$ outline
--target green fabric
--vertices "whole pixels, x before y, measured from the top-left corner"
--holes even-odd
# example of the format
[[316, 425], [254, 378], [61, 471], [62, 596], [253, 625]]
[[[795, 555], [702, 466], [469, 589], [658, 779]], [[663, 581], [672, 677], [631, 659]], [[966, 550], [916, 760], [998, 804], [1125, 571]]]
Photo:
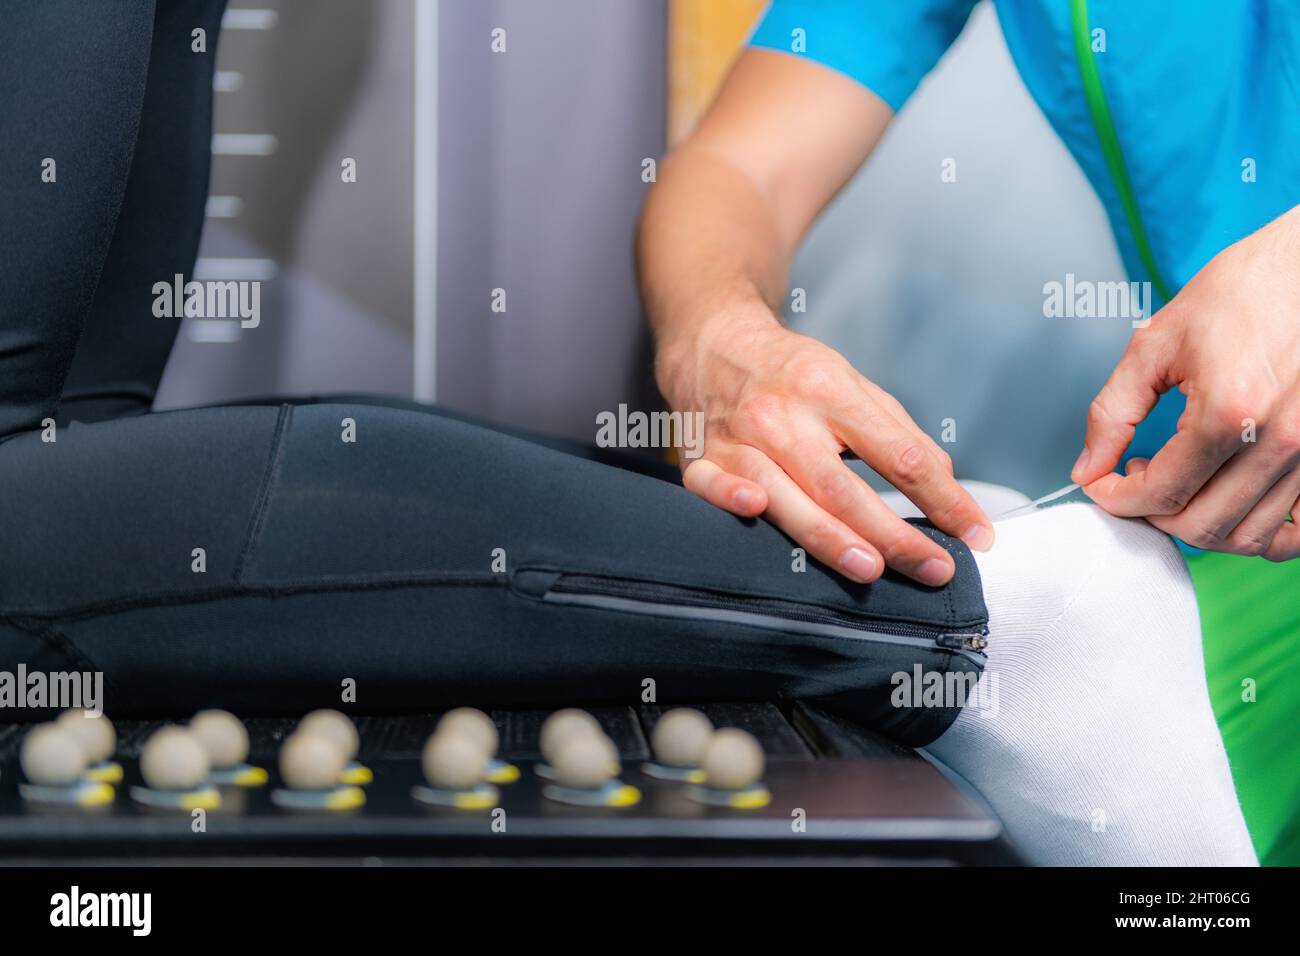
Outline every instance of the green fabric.
[[[1202, 618], [1207, 675], [1212, 704], [1225, 744], [1245, 818], [1262, 864], [1300, 866], [1300, 684], [1295, 671], [1300, 662], [1300, 559], [1276, 565], [1257, 558], [1205, 553], [1188, 558]], [[1245, 701], [1247, 680], [1254, 682], [1255, 701]]]
[[1071, 18], [1076, 57], [1085, 94], [1106, 162], [1118, 194], [1139, 255], [1157, 293], [1163, 302], [1170, 302], [1172, 295], [1157, 266], [1138, 208], [1118, 137], [1105, 95], [1099, 70], [1092, 54], [1087, 0], [1071, 0]]
[[[1173, 294], [1158, 265], [1138, 206], [1137, 197], [1129, 174], [1120, 140], [1104, 89], [1099, 65], [1093, 52], [1087, 0], [1071, 0], [1069, 8], [1073, 42], [1082, 88], [1102, 155], [1138, 257], [1159, 301], [1158, 309], [1170, 302]], [[1180, 390], [1167, 391], [1137, 428], [1121, 463], [1126, 466], [1128, 460], [1134, 457], [1152, 458], [1175, 432], [1177, 423], [1185, 408], [1186, 398]], [[1115, 236], [1122, 241], [1118, 227]], [[1112, 225], [1117, 225], [1112, 211]], [[1098, 195], [1105, 195], [1099, 186]]]

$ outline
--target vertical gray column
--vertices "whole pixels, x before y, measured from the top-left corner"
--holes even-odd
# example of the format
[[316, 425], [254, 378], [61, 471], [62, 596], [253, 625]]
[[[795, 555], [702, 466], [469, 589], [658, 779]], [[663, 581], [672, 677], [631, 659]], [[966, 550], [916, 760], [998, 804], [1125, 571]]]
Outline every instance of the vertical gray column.
[[[632, 240], [636, 216], [647, 185], [641, 182], [642, 159], [659, 156], [665, 143], [666, 9], [665, 0], [442, 0], [439, 25], [438, 401], [504, 422], [591, 440], [596, 413], [626, 400], [645, 408], [650, 375], [633, 269]], [[492, 30], [504, 29], [506, 52], [492, 52]], [[505, 289], [506, 312], [492, 312], [492, 292]]]

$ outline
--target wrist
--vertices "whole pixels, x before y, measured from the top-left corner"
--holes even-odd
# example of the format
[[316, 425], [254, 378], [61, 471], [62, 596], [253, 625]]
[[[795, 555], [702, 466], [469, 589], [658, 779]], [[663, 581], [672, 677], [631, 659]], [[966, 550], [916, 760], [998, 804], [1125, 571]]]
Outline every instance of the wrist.
[[660, 391], [672, 407], [678, 408], [693, 403], [696, 383], [717, 358], [733, 363], [737, 352], [760, 337], [784, 330], [780, 321], [765, 302], [755, 298], [748, 301], [737, 301], [725, 306], [704, 309], [691, 319], [677, 322], [670, 331], [660, 330], [656, 336], [655, 359], [655, 376]]

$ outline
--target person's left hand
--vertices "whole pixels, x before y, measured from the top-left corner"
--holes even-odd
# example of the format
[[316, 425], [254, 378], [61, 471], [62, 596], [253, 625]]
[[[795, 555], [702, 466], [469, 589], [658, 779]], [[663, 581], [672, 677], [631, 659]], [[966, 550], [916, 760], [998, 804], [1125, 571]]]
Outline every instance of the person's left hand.
[[[1216, 255], [1146, 327], [1135, 332], [1120, 362], [1089, 408], [1085, 448], [1071, 475], [1097, 504], [1116, 516], [1144, 517], [1154, 525], [1196, 547], [1283, 561], [1300, 556], [1300, 526], [1286, 518], [1300, 506], [1300, 206]], [[1113, 472], [1142, 421], [1163, 393], [1176, 386], [1188, 396], [1176, 433], [1151, 459], [1131, 459], [1125, 477]]]

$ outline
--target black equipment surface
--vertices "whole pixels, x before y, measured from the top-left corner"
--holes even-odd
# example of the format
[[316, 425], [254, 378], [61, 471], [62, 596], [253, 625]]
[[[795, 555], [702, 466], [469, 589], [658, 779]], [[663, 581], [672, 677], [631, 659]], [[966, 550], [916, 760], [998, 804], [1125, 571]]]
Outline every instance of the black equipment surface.
[[413, 801], [410, 788], [422, 782], [419, 755], [439, 716], [355, 716], [362, 741], [359, 759], [375, 772], [364, 807], [342, 812], [285, 810], [271, 803], [277, 747], [295, 724], [288, 718], [247, 719], [252, 746], [250, 761], [271, 771], [270, 785], [253, 789], [223, 788], [223, 807], [207, 812], [206, 832], [195, 832], [188, 812], [149, 810], [132, 802], [128, 788], [139, 781], [136, 759], [144, 741], [162, 721], [120, 721], [118, 755], [127, 773], [112, 805], [90, 811], [29, 805], [17, 793], [19, 744], [30, 725], [0, 725], [0, 862], [131, 862], [532, 863], [536, 862], [667, 863], [715, 862], [1004, 864], [1019, 862], [997, 819], [978, 797], [953, 783], [917, 753], [813, 707], [730, 703], [698, 706], [719, 726], [738, 726], [756, 735], [766, 753], [770, 806], [745, 810], [707, 807], [683, 795], [683, 784], [662, 782], [642, 774], [651, 727], [666, 707], [589, 707], [621, 750], [624, 780], [643, 791], [641, 804], [624, 808], [580, 809], [545, 799], [532, 766], [538, 762], [537, 736], [547, 711], [492, 711], [501, 736], [500, 757], [520, 766], [521, 779], [501, 786], [496, 808], [476, 811], [432, 808]]

